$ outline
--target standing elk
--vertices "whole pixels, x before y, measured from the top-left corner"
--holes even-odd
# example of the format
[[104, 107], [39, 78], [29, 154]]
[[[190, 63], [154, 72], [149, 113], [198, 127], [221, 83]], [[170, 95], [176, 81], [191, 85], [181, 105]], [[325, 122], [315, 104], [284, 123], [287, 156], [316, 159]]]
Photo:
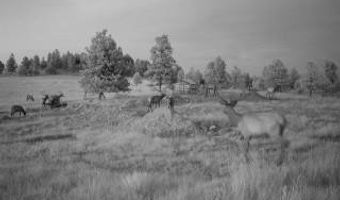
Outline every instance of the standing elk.
[[26, 97], [26, 101], [29, 102], [30, 101], [34, 102], [35, 100], [33, 96], [34, 95], [28, 94]]
[[254, 113], [242, 114], [235, 112], [234, 108], [238, 101], [234, 100], [229, 101], [220, 97], [220, 103], [225, 106], [224, 113], [227, 114], [232, 124], [237, 127], [237, 129], [241, 134], [243, 138], [244, 156], [248, 164], [249, 161], [248, 154], [250, 142], [251, 138], [262, 137], [270, 138], [274, 139], [280, 143], [280, 154], [277, 162], [278, 166], [282, 164], [284, 156], [284, 151], [287, 144], [285, 139], [284, 139], [283, 135], [287, 122], [284, 116], [274, 112], [258, 113]]
[[11, 114], [10, 112], [12, 118], [14, 114], [18, 112], [21, 117], [21, 113], [23, 113], [24, 116], [26, 116], [26, 112], [22, 106], [20, 105], [13, 105], [11, 108]]
[[274, 93], [276, 92], [274, 87], [268, 87], [266, 93], [265, 97], [270, 100], [274, 98]]
[[161, 101], [166, 95], [163, 93], [160, 95], [150, 96], [152, 97], [148, 98], [148, 100], [147, 107], [148, 111], [152, 111], [152, 109], [153, 105], [157, 107], [160, 107]]
[[46, 106], [49, 102], [48, 103], [49, 97], [49, 95], [45, 94], [42, 99], [42, 106], [45, 107], [46, 107]]
[[106, 99], [105, 94], [104, 96], [104, 92], [100, 91], [102, 92], [99, 92], [99, 100]]

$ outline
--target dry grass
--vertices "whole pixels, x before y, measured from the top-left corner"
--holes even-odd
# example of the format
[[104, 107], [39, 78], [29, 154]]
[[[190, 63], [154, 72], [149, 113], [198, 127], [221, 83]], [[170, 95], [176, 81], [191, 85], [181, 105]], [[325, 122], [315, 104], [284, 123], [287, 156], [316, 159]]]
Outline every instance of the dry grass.
[[[222, 112], [223, 107], [214, 100], [202, 98], [188, 104], [183, 103], [175, 107], [176, 112], [173, 119], [167, 109], [163, 107], [146, 114], [145, 97], [132, 92], [128, 94], [121, 94], [103, 101], [85, 102], [72, 97], [68, 107], [58, 110], [40, 112], [39, 106], [33, 104], [27, 117], [1, 120], [0, 125], [0, 199], [147, 199], [172, 200], [241, 199], [281, 199], [285, 200], [322, 199], [338, 199], [340, 192], [340, 157], [338, 153], [340, 149], [339, 138], [340, 104], [337, 98], [316, 98], [310, 99], [282, 93], [286, 100], [267, 102], [240, 102], [235, 108], [240, 112], [276, 111], [284, 114], [288, 120], [288, 126], [285, 135], [291, 141], [282, 167], [276, 166], [274, 161], [278, 153], [276, 144], [269, 141], [258, 140], [252, 142], [250, 152], [252, 160], [250, 165], [245, 164], [239, 148], [239, 141], [233, 134], [228, 118]], [[4, 105], [0, 109], [0, 115], [6, 112], [8, 102], [15, 101], [16, 95], [10, 99], [3, 99]], [[24, 77], [23, 82], [32, 80]], [[43, 77], [44, 81], [48, 82], [48, 77]], [[21, 79], [16, 79], [21, 86]], [[226, 90], [223, 95], [229, 95]]]

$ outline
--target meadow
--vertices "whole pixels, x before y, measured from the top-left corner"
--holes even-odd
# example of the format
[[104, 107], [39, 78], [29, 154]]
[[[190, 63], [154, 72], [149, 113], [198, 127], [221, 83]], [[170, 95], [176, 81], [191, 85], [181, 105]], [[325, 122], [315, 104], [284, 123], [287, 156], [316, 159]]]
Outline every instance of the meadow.
[[[47, 76], [45, 77], [0, 77], [0, 200], [29, 199], [96, 199], [159, 200], [258, 199], [307, 200], [338, 199], [340, 195], [340, 112], [340, 102], [337, 98], [316, 96], [312, 98], [294, 94], [285, 93], [276, 95], [279, 100], [267, 101], [255, 101], [251, 98], [239, 102], [235, 108], [239, 113], [256, 112], [279, 112], [287, 118], [288, 124], [284, 135], [290, 141], [282, 166], [276, 166], [275, 159], [278, 154], [278, 145], [275, 141], [259, 139], [251, 142], [250, 152], [251, 160], [249, 166], [244, 160], [239, 146], [240, 141], [230, 124], [229, 118], [223, 112], [223, 106], [215, 98], [197, 98], [193, 96], [187, 96], [192, 102], [177, 102], [175, 106], [175, 114], [172, 119], [168, 109], [164, 106], [151, 112], [146, 112], [145, 100], [153, 91], [142, 86], [133, 88], [132, 92], [119, 94], [108, 94], [105, 100], [100, 101], [95, 98], [83, 101], [83, 93], [78, 84], [79, 77], [71, 76]], [[63, 91], [68, 107], [53, 110], [40, 108], [40, 95], [46, 91], [50, 93]], [[26, 117], [7, 118], [11, 104], [22, 104], [29, 111]], [[26, 93], [32, 93], [39, 102], [25, 103]], [[224, 90], [220, 92], [226, 97], [233, 95], [238, 91]]]

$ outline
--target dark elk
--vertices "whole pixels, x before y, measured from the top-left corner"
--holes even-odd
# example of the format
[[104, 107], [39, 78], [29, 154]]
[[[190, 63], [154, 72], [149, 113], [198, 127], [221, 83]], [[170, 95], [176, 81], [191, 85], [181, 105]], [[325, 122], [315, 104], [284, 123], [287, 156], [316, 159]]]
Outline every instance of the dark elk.
[[148, 98], [148, 102], [147, 105], [148, 111], [152, 111], [152, 108], [156, 106], [156, 107], [160, 107], [161, 101], [166, 95], [162, 93], [163, 94], [159, 95], [151, 96], [152, 97]]
[[26, 101], [29, 102], [30, 101], [34, 102], [35, 100], [33, 96], [34, 95], [28, 94], [26, 97]]
[[106, 99], [105, 94], [104, 96], [104, 92], [100, 91], [102, 92], [99, 92], [99, 100]]
[[42, 99], [42, 105], [44, 108], [47, 104], [48, 98], [49, 100], [49, 95], [47, 95], [45, 94]]
[[21, 116], [21, 112], [24, 116], [26, 115], [26, 111], [24, 109], [21, 105], [13, 105], [11, 108], [11, 118], [15, 113], [19, 113], [20, 117]]

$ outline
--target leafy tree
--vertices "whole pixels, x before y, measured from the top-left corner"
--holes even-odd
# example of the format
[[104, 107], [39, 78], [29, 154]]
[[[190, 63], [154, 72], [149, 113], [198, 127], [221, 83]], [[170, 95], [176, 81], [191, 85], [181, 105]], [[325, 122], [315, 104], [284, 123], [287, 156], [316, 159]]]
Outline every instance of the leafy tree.
[[2, 74], [5, 68], [5, 66], [0, 60], [0, 74]]
[[201, 72], [199, 71], [201, 70], [195, 70], [192, 66], [186, 75], [186, 78], [193, 81], [197, 83], [198, 83], [202, 82], [200, 81], [203, 80], [203, 76]]
[[177, 78], [178, 82], [180, 82], [184, 80], [185, 76], [184, 70], [182, 69], [180, 70], [179, 70], [177, 74]]
[[136, 59], [135, 64], [135, 71], [140, 73], [141, 76], [144, 77], [144, 73], [148, 70], [148, 66], [150, 65], [150, 62], [147, 60]]
[[293, 89], [295, 87], [296, 83], [300, 78], [301, 77], [299, 73], [296, 68], [292, 68], [289, 75], [289, 83], [291, 88]]
[[282, 86], [286, 85], [288, 81], [288, 71], [284, 64], [281, 60], [277, 59], [276, 59], [269, 65], [263, 68], [263, 76], [267, 87], [272, 86], [276, 87], [277, 85], [281, 91]]
[[250, 73], [244, 73], [242, 76], [242, 89], [247, 89], [251, 90], [250, 89], [252, 86], [253, 81], [249, 74]]
[[46, 69], [48, 64], [47, 63], [47, 62], [44, 57], [43, 57], [40, 63], [40, 68], [41, 70], [45, 70]]
[[62, 55], [61, 58], [62, 66], [61, 68], [66, 71], [72, 71], [72, 69], [75, 64], [75, 56], [71, 53], [68, 51], [67, 53]]
[[57, 74], [58, 72], [58, 70], [62, 69], [63, 65], [60, 54], [58, 49], [57, 49], [52, 52], [53, 53], [48, 53], [47, 60], [47, 66], [45, 70], [45, 73], [48, 74]]
[[15, 73], [18, 66], [15, 59], [14, 54], [12, 53], [6, 63], [6, 73], [10, 74]]
[[234, 88], [240, 88], [242, 83], [241, 84], [242, 80], [242, 73], [241, 69], [236, 66], [234, 66], [231, 72], [231, 83]]
[[330, 61], [326, 61], [324, 66], [325, 74], [325, 75], [332, 85], [334, 84], [338, 81], [338, 77], [337, 72], [338, 67], [334, 62]]
[[176, 70], [178, 73], [178, 67], [174, 67], [176, 62], [172, 55], [173, 54], [173, 50], [166, 34], [161, 36], [155, 38], [156, 45], [151, 48], [151, 64], [148, 69], [146, 73], [147, 77], [151, 77], [151, 80], [155, 81], [158, 86], [160, 91], [161, 91], [162, 85], [166, 83], [170, 84], [174, 83], [174, 77], [177, 77]]
[[21, 64], [18, 69], [18, 74], [24, 76], [32, 75], [31, 74], [31, 67], [32, 63], [30, 59], [29, 58], [25, 56], [22, 61]]
[[313, 92], [317, 89], [322, 90], [327, 89], [324, 87], [327, 87], [327, 81], [325, 75], [324, 77], [320, 70], [320, 69], [316, 64], [312, 62], [308, 62], [306, 67], [307, 69], [306, 85], [308, 90], [309, 90], [309, 95], [312, 96]]
[[100, 31], [102, 32], [97, 32], [95, 37], [92, 38], [90, 46], [86, 48], [88, 56], [86, 63], [82, 72], [82, 77], [80, 81], [81, 86], [83, 87], [85, 91], [90, 92], [98, 93], [103, 92], [109, 92], [128, 91], [129, 83], [126, 77], [130, 75], [129, 67], [125, 66], [133, 64], [128, 56], [123, 54], [122, 48], [118, 47], [116, 43], [111, 36], [107, 34], [107, 30]]
[[211, 84], [226, 85], [230, 83], [230, 76], [226, 71], [226, 65], [224, 59], [223, 61], [219, 55], [213, 62], [208, 63], [204, 74], [204, 78], [206, 82]]
[[39, 75], [40, 73], [40, 71], [39, 71], [41, 67], [40, 60], [39, 56], [37, 55], [35, 55], [31, 61], [32, 65], [31, 63], [32, 70], [31, 68], [32, 74], [33, 75]]
[[143, 83], [142, 82], [142, 78], [139, 72], [136, 72], [132, 79], [133, 79], [133, 83], [136, 85]]

